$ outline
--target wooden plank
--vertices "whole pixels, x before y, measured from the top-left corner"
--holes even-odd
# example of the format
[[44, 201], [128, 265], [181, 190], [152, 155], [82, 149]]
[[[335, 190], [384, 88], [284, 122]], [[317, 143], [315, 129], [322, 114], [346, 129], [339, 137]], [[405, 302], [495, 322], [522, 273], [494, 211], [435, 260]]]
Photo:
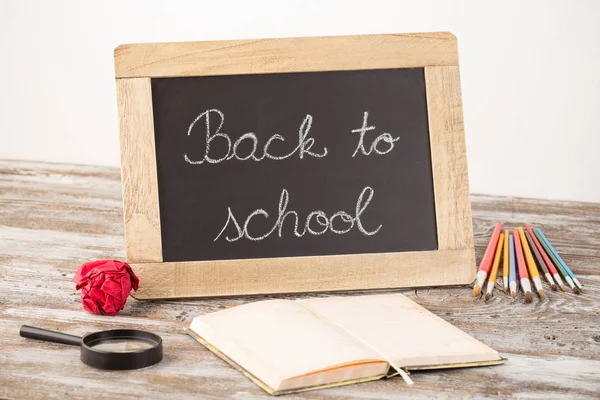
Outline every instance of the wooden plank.
[[443, 250], [467, 248], [472, 249], [474, 245], [473, 240], [471, 211], [462, 107], [459, 70], [458, 66], [425, 68], [425, 75], [428, 109], [433, 176], [439, 249]]
[[115, 77], [120, 78], [143, 77], [170, 77], [297, 72], [369, 69], [402, 68], [448, 65], [458, 65], [458, 55], [456, 37], [448, 32], [430, 33], [370, 35], [335, 37], [311, 37], [276, 39], [238, 40], [177, 43], [128, 44], [117, 47], [114, 52], [115, 64]]
[[149, 78], [135, 78], [133, 79], [118, 79], [116, 83], [118, 100], [121, 155], [121, 173], [122, 179], [125, 235], [127, 246], [127, 262], [153, 262], [162, 261], [162, 253], [155, 146], [152, 105], [151, 84]]
[[[266, 298], [305, 298], [311, 295], [282, 295], [154, 301], [129, 300], [124, 310], [116, 317], [94, 315], [83, 311], [71, 280], [78, 265], [88, 260], [124, 257], [121, 191], [118, 168], [0, 160], [0, 333], [0, 398], [50, 399], [61, 398], [85, 399], [100, 397], [126, 399], [152, 398], [167, 391], [171, 399], [212, 399], [235, 398], [273, 399], [260, 389], [185, 334], [183, 329], [195, 316]], [[470, 287], [460, 286], [430, 289], [424, 288], [394, 291], [402, 293], [447, 321], [501, 352], [508, 360], [505, 366], [411, 374], [416, 384], [408, 388], [400, 378], [284, 397], [290, 399], [331, 400], [335, 399], [460, 398], [501, 398], [596, 399], [600, 389], [600, 334], [597, 329], [600, 315], [600, 250], [596, 241], [600, 224], [600, 204], [472, 195], [476, 255], [482, 256], [495, 221], [504, 221], [509, 229], [527, 222], [541, 228], [584, 285], [584, 294], [548, 292], [546, 300], [529, 305], [498, 292], [486, 303], [472, 299]], [[110, 328], [144, 329], [162, 335], [165, 345], [165, 359], [157, 366], [137, 371], [115, 372], [94, 370], [80, 363], [78, 348], [24, 339], [17, 335], [19, 326], [24, 323], [78, 334]], [[359, 291], [342, 293], [346, 295], [366, 294]], [[506, 329], [519, 321], [518, 329]]]
[[469, 283], [473, 280], [473, 270], [464, 267], [475, 264], [473, 249], [440, 251], [301, 257], [191, 262], [143, 263], [131, 265], [142, 283], [135, 297], [139, 299], [166, 298], [174, 298], [264, 294], [269, 293], [293, 293], [363, 289], [378, 289], [400, 287], [430, 286]]

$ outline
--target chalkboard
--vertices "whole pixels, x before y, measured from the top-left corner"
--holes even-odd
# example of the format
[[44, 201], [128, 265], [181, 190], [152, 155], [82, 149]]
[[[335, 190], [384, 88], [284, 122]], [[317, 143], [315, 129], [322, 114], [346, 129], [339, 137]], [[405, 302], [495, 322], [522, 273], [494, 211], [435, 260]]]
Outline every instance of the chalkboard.
[[[437, 250], [437, 236], [424, 74], [424, 68], [152, 79], [152, 89], [163, 257], [163, 261], [187, 261]], [[364, 209], [357, 218], [357, 209]]]
[[115, 71], [119, 118], [125, 243], [127, 260], [140, 280], [137, 299], [325, 291], [465, 284], [473, 281], [476, 272], [473, 241], [456, 37], [448, 32], [427, 33], [344, 36], [175, 43], [126, 44], [115, 48]]

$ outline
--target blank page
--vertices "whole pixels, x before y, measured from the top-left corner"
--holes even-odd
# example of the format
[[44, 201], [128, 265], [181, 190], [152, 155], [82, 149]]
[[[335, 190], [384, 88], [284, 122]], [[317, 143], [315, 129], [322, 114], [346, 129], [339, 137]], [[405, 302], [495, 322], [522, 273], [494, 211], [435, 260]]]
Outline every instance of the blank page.
[[[388, 365], [374, 351], [337, 327], [316, 316], [313, 312], [294, 301], [284, 300], [270, 300], [248, 304], [195, 318], [190, 326], [191, 330], [213, 345], [243, 368], [272, 388], [278, 390], [284, 380], [339, 366], [374, 361], [379, 362], [378, 375], [386, 372]], [[296, 384], [302, 385], [323, 384], [316, 376]], [[336, 379], [345, 380], [344, 376], [337, 375]], [[367, 368], [373, 373], [373, 368]], [[354, 379], [355, 375], [347, 378]]]
[[499, 353], [400, 294], [347, 297], [316, 298], [298, 301], [369, 345], [387, 360], [393, 361], [400, 367], [408, 368], [412, 367], [500, 360]]

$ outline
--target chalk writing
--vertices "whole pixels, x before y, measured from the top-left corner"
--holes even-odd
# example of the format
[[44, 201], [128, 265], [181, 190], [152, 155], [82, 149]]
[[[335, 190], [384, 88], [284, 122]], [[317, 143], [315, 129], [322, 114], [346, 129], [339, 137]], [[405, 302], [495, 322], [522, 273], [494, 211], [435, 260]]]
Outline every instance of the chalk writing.
[[[383, 133], [376, 138], [371, 144], [369, 150], [365, 149], [364, 144], [364, 139], [365, 135], [368, 131], [375, 130], [376, 126], [368, 126], [368, 120], [369, 114], [366, 110], [363, 115], [363, 122], [361, 128], [352, 130], [353, 133], [360, 133], [359, 140], [357, 147], [352, 156], [355, 157], [359, 151], [364, 155], [369, 155], [373, 152], [382, 155], [389, 153], [394, 147], [394, 142], [398, 141], [400, 137], [394, 137], [389, 133]], [[387, 149], [383, 150], [379, 150], [377, 146], [381, 141], [388, 144]]]
[[[253, 132], [243, 133], [235, 142], [222, 130], [225, 119], [224, 113], [217, 108], [206, 110], [196, 117], [189, 127], [186, 135], [191, 136], [194, 126], [204, 119], [205, 147], [204, 158], [192, 161], [186, 152], [183, 159], [191, 165], [207, 163], [214, 164], [229, 160], [248, 161], [246, 160], [261, 161], [266, 158], [273, 160], [283, 160], [296, 155], [301, 159], [306, 157], [323, 158], [329, 153], [325, 146], [320, 153], [311, 150], [316, 140], [309, 136], [314, 117], [307, 113], [298, 130], [298, 144], [287, 154], [277, 155], [270, 153], [270, 146], [274, 141], [285, 142], [284, 136], [274, 133], [266, 142], [262, 149], [262, 155], [257, 156], [258, 142], [257, 135]], [[227, 219], [222, 229], [214, 239], [215, 242], [222, 236], [228, 227], [232, 225], [236, 232], [236, 236], [224, 236], [228, 242], [234, 242], [243, 238], [252, 241], [261, 241], [275, 232], [281, 237], [285, 220], [293, 219], [293, 233], [297, 238], [308, 234], [316, 236], [322, 235], [329, 231], [337, 235], [343, 235], [355, 228], [364, 235], [371, 236], [378, 233], [382, 225], [371, 231], [365, 228], [361, 220], [362, 215], [370, 203], [374, 195], [374, 190], [367, 185], [359, 195], [353, 216], [344, 211], [339, 211], [329, 217], [321, 210], [312, 211], [306, 217], [302, 230], [300, 230], [300, 218], [296, 211], [288, 210], [289, 194], [285, 187], [281, 192], [277, 216], [271, 229], [261, 235], [249, 232], [252, 219], [260, 217], [270, 219], [269, 213], [261, 208], [255, 210], [247, 216], [242, 226], [237, 220], [231, 208], [227, 208]], [[390, 152], [400, 137], [394, 137], [389, 133], [381, 133], [365, 148], [365, 137], [367, 132], [375, 130], [375, 126], [368, 123], [369, 113], [365, 110], [361, 128], [350, 131], [359, 134], [358, 144], [352, 156], [355, 157], [358, 153], [367, 156], [373, 153], [383, 155]], [[226, 141], [227, 152], [216, 157], [211, 150], [211, 143], [216, 140]], [[244, 142], [251, 142], [250, 152], [241, 154], [240, 148]], [[217, 118], [218, 127], [211, 132], [211, 118]]]
[[[325, 146], [320, 153], [311, 151], [315, 142], [314, 138], [308, 136], [312, 125], [313, 117], [308, 113], [299, 127], [298, 134], [298, 144], [290, 153], [282, 155], [275, 155], [270, 153], [270, 146], [275, 141], [285, 142], [284, 136], [277, 134], [272, 135], [267, 141], [262, 149], [262, 156], [257, 156], [258, 139], [254, 132], [250, 132], [242, 134], [233, 144], [229, 135], [221, 131], [224, 124], [225, 118], [224, 113], [217, 109], [210, 109], [203, 112], [195, 118], [188, 128], [187, 135], [190, 136], [194, 128], [199, 121], [204, 119], [205, 141], [205, 150], [204, 157], [199, 160], [192, 160], [185, 152], [184, 157], [186, 162], [193, 165], [206, 163], [215, 164], [228, 160], [235, 159], [241, 161], [251, 160], [256, 161], [261, 161], [266, 158], [273, 160], [283, 160], [291, 157], [296, 153], [300, 159], [304, 159], [305, 155], [317, 158], [321, 158], [326, 156], [328, 151]], [[211, 143], [216, 140], [225, 141], [227, 146], [227, 152], [218, 158], [214, 158], [211, 149]], [[239, 155], [239, 148], [243, 141], [252, 141], [252, 148], [249, 154], [243, 155]], [[218, 119], [218, 128], [213, 132], [211, 132], [210, 125], [210, 121], [213, 117]]]
[[[368, 230], [363, 224], [361, 218], [372, 200], [375, 192], [371, 187], [366, 186], [361, 192], [357, 200], [354, 216], [342, 211], [338, 211], [328, 218], [325, 212], [318, 210], [310, 212], [306, 218], [303, 230], [299, 232], [299, 216], [297, 212], [292, 210], [287, 210], [290, 198], [288, 191], [284, 188], [281, 193], [278, 208], [278, 215], [271, 229], [256, 237], [256, 233], [250, 234], [250, 224], [253, 218], [260, 216], [269, 220], [269, 214], [263, 209], [258, 209], [249, 214], [242, 227], [238, 222], [231, 208], [227, 208], [227, 219], [223, 227], [213, 241], [217, 241], [232, 223], [237, 235], [232, 237], [227, 234], [224, 238], [229, 242], [234, 242], [243, 238], [252, 241], [260, 241], [268, 237], [276, 231], [279, 237], [282, 237], [282, 231], [285, 220], [289, 217], [293, 217], [294, 227], [293, 232], [295, 236], [301, 237], [307, 234], [318, 236], [330, 231], [335, 234], [340, 235], [347, 233], [355, 227], [365, 236], [372, 236], [378, 233], [382, 227], [381, 223], [375, 230]], [[334, 228], [334, 222], [338, 218], [338, 228]], [[339, 229], [340, 224], [346, 224], [345, 229]]]

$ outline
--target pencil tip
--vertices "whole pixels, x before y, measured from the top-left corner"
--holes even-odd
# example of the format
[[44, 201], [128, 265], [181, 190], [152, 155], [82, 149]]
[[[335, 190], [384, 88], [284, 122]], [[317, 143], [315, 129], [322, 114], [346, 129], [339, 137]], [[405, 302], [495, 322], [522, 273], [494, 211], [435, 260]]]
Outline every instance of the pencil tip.
[[572, 289], [574, 293], [579, 294], [581, 293], [580, 289], [576, 287], [575, 287]]
[[566, 291], [564, 284], [560, 286], [560, 287], [563, 292], [567, 292]]
[[542, 300], [543, 300], [545, 296], [544, 292], [543, 290], [539, 290], [538, 293], [541, 301]]
[[527, 292], [526, 294], [525, 292], [525, 303], [531, 303], [532, 301], [532, 294], [531, 292]]
[[481, 287], [478, 285], [476, 285], [473, 290], [473, 295], [474, 297], [478, 297], [481, 293]]
[[557, 286], [556, 284], [552, 284], [551, 286], [551, 290], [553, 291], [557, 291]]
[[509, 288], [508, 287], [504, 287], [504, 293], [508, 294], [509, 292]]
[[516, 292], [512, 292], [511, 295], [514, 301], [515, 298], [516, 300]]
[[488, 292], [488, 293], [485, 294], [485, 301], [488, 301], [492, 296], [492, 294]]

